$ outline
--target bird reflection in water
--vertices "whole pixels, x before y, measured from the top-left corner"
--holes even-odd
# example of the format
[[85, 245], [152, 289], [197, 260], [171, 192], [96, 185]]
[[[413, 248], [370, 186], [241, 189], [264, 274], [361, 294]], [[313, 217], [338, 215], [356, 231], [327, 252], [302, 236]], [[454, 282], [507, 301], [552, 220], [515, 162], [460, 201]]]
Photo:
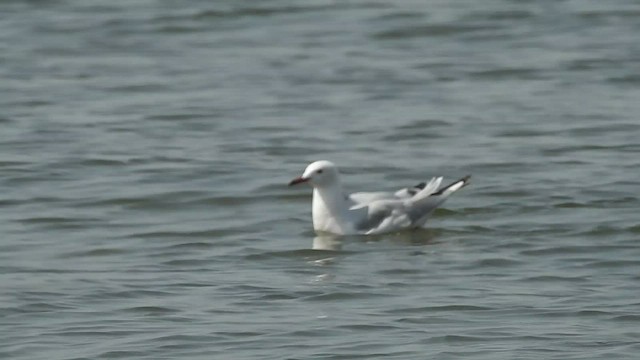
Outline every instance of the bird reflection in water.
[[341, 250], [343, 245], [342, 241], [339, 237], [328, 235], [320, 235], [314, 237], [312, 245], [312, 249], [314, 250], [337, 251]]

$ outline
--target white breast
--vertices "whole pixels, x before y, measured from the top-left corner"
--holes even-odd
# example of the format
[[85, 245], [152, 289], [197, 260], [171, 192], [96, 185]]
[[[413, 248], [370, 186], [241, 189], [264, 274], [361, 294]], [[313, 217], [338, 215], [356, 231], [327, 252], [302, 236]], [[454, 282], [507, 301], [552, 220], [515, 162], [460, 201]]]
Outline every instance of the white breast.
[[[315, 231], [330, 232], [336, 234], [345, 234], [349, 232], [345, 228], [345, 224], [341, 224], [339, 220], [341, 218], [340, 214], [333, 214], [331, 208], [326, 202], [325, 198], [319, 193], [318, 189], [314, 189], [313, 195], [312, 208], [313, 225]], [[333, 206], [335, 212], [336, 206]]]

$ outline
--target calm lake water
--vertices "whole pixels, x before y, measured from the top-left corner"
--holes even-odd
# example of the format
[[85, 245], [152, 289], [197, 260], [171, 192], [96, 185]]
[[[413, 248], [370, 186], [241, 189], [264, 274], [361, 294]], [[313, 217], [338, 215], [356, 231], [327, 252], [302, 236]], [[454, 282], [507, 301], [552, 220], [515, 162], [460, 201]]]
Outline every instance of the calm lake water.
[[[635, 0], [487, 0], [207, 1], [122, 0], [103, 3], [77, 0], [0, 1], [0, 359], [22, 359], [638, 359], [640, 349], [640, 4]], [[311, 225], [311, 189], [286, 186], [311, 160], [329, 159], [340, 165], [348, 190], [393, 190], [442, 174], [447, 182], [472, 173], [472, 184], [449, 199], [423, 230], [372, 237], [316, 238]]]

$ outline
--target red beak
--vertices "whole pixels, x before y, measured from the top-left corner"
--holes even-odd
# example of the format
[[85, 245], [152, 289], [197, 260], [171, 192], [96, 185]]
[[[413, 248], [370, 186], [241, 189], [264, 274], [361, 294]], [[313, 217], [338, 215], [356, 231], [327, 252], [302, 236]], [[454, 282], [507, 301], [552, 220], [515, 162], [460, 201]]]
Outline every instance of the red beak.
[[302, 177], [297, 177], [290, 181], [288, 185], [291, 186], [301, 183], [307, 182], [310, 179], [306, 179]]

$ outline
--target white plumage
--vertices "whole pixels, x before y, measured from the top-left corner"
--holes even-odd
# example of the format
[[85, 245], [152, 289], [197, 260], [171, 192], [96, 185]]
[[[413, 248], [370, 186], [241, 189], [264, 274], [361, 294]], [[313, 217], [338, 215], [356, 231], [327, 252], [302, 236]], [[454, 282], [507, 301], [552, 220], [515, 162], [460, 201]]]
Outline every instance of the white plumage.
[[313, 186], [312, 214], [314, 230], [318, 232], [326, 232], [340, 235], [363, 234], [377, 234], [396, 231], [404, 229], [421, 227], [427, 220], [430, 214], [453, 193], [468, 184], [470, 175], [438, 190], [443, 177], [432, 178], [428, 183], [421, 183], [414, 187], [401, 189], [395, 192], [359, 192], [348, 195], [343, 192], [337, 167], [330, 161], [322, 160], [310, 164], [301, 176], [292, 180], [288, 185], [293, 185], [305, 182]]

